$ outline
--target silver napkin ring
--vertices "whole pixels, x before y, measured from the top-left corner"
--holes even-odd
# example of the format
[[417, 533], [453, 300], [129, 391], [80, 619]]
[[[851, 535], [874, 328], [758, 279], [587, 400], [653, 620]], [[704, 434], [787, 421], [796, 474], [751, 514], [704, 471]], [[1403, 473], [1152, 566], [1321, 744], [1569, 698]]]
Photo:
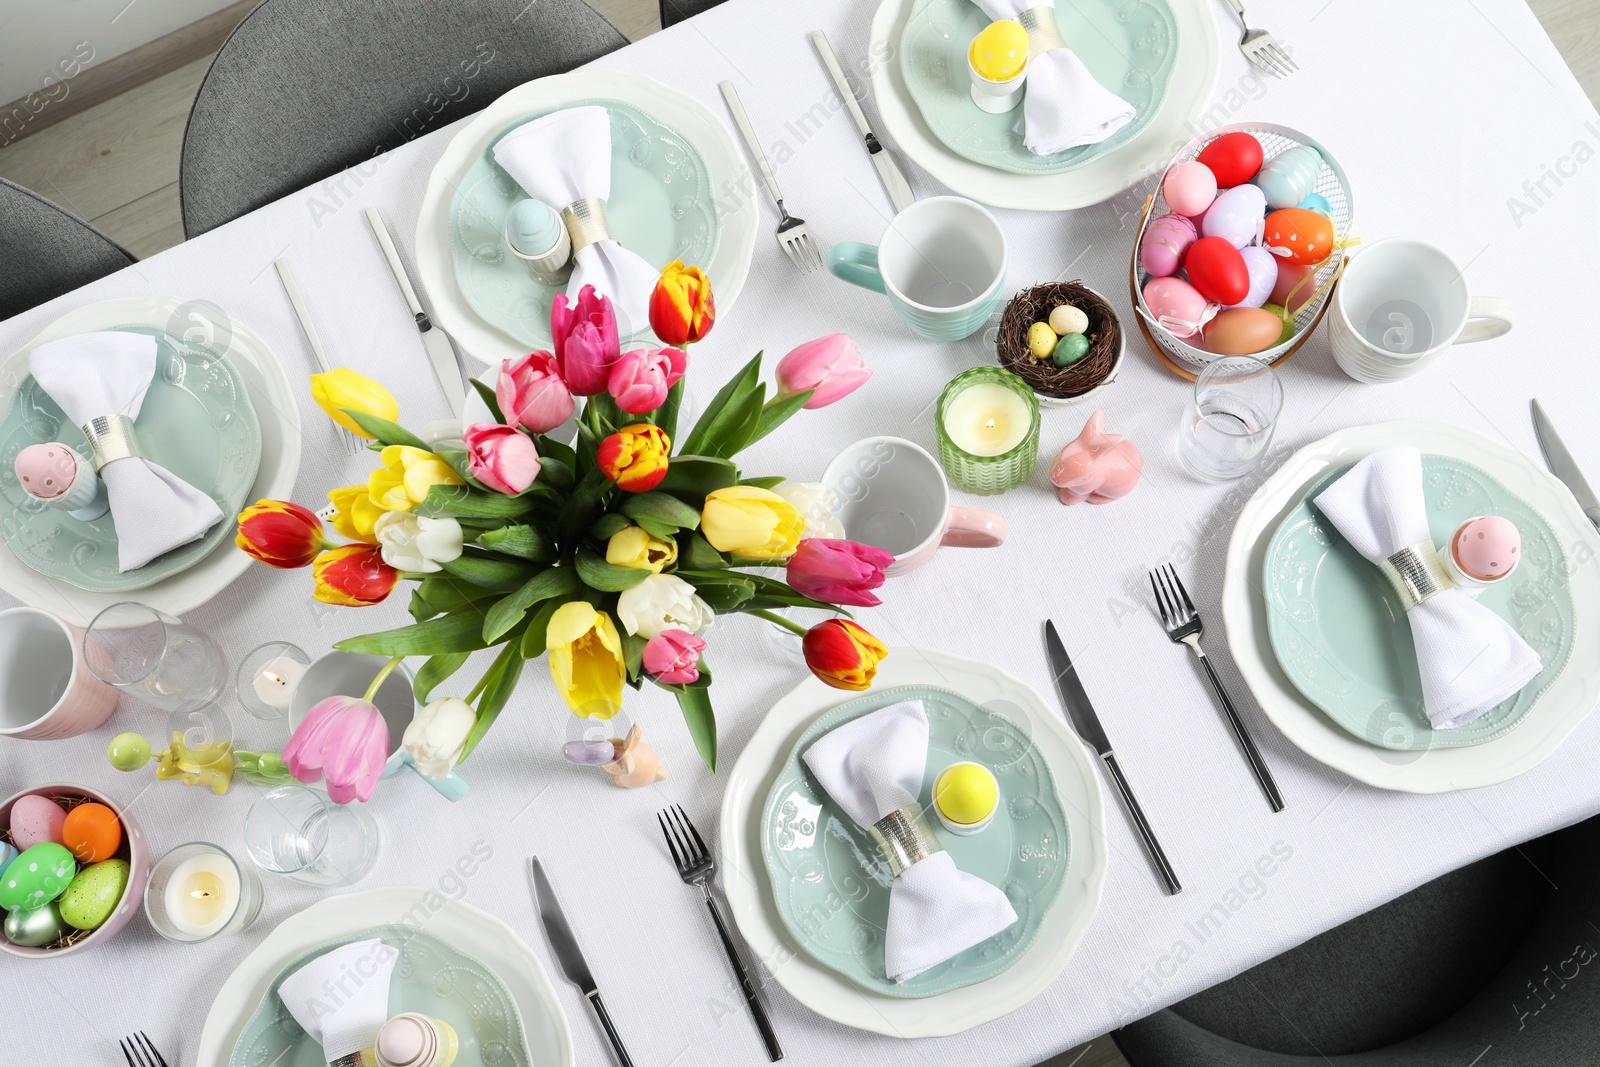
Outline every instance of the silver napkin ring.
[[574, 201], [562, 210], [561, 216], [570, 236], [573, 256], [589, 245], [614, 238], [607, 214], [605, 199], [597, 197], [587, 197]]
[[894, 877], [920, 861], [943, 851], [919, 805], [911, 804], [891, 812], [867, 829], [882, 852]]
[[1454, 582], [1439, 557], [1432, 540], [1425, 540], [1397, 551], [1378, 563], [1379, 568], [1389, 580], [1399, 596], [1406, 611], [1435, 596], [1454, 587]]
[[1030, 59], [1051, 50], [1066, 48], [1067, 44], [1060, 31], [1053, 6], [1041, 6], [1023, 12], [1016, 17], [1016, 21], [1025, 29], [1028, 38]]
[[107, 464], [126, 458], [145, 458], [138, 441], [133, 419], [123, 414], [96, 417], [79, 427], [86, 438], [91, 452], [94, 469], [98, 474]]

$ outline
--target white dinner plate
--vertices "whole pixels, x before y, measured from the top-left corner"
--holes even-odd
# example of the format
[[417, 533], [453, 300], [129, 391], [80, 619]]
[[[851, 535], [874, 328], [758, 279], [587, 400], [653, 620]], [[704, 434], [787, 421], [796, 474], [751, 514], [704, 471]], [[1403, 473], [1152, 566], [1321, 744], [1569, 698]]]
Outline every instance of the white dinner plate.
[[[1600, 573], [1591, 563], [1600, 552], [1600, 536], [1566, 488], [1540, 465], [1517, 450], [1456, 425], [1422, 420], [1402, 420], [1341, 430], [1296, 452], [1257, 490], [1240, 513], [1228, 549], [1221, 605], [1231, 654], [1265, 714], [1293, 742], [1312, 757], [1372, 787], [1430, 794], [1503, 782], [1533, 768], [1555, 751], [1600, 699]], [[1284, 673], [1273, 654], [1265, 602], [1257, 580], [1271, 535], [1317, 479], [1383, 448], [1407, 444], [1427, 453], [1451, 456], [1476, 466], [1514, 491], [1544, 517], [1561, 542], [1574, 605], [1575, 646], [1569, 662], [1531, 712], [1508, 733], [1477, 746], [1397, 752], [1369, 744], [1344, 730], [1304, 697]]]
[[532, 1062], [540, 1067], [573, 1067], [574, 1054], [570, 1031], [555, 992], [540, 961], [512, 928], [486, 912], [428, 889], [394, 886], [338, 896], [322, 901], [283, 921], [232, 973], [218, 991], [205, 1021], [194, 1062], [200, 1067], [228, 1067], [232, 1050], [261, 1000], [281, 970], [307, 952], [333, 940], [377, 926], [396, 923], [420, 924], [430, 935], [489, 967], [514, 999], [519, 1009]]
[[721, 850], [727, 869], [722, 882], [738, 926], [756, 955], [766, 962], [777, 981], [812, 1011], [846, 1025], [898, 1038], [950, 1036], [1007, 1014], [1034, 999], [1054, 981], [1073, 953], [1097, 911], [1107, 868], [1104, 816], [1095, 761], [1059, 713], [1045, 703], [1032, 688], [989, 664], [926, 649], [894, 648], [878, 668], [873, 691], [912, 684], [951, 689], [979, 705], [994, 705], [1011, 722], [1030, 727], [1032, 740], [1049, 765], [1069, 823], [1070, 850], [1060, 895], [1040, 928], [1032, 948], [1017, 963], [992, 979], [922, 999], [891, 998], [868, 992], [835, 971], [816, 962], [789, 938], [777, 910], [761, 851], [762, 807], [788, 755], [808, 726], [827, 710], [857, 698], [809, 677], [772, 707], [729, 773], [721, 813]]
[[[1142, 181], [1155, 178], [1192, 137], [1200, 116], [1211, 104], [1220, 64], [1218, 33], [1209, 0], [1169, 0], [1176, 26], [1179, 55], [1156, 118], [1130, 142], [1077, 168], [1057, 174], [1027, 175], [1002, 171], [959, 156], [931, 132], [906, 86], [898, 58], [875, 65], [872, 75], [873, 89], [885, 131], [903, 152], [949, 188], [972, 199], [994, 206], [1034, 210], [1070, 210], [1099, 203]], [[871, 26], [868, 54], [897, 57], [914, 0], [882, 0]]]
[[[57, 319], [8, 358], [9, 365], [41, 343], [84, 333], [129, 325], [148, 326], [193, 339], [223, 355], [244, 380], [260, 426], [261, 455], [256, 477], [245, 500], [286, 499], [291, 495], [300, 464], [301, 440], [299, 410], [280, 361], [261, 336], [211, 303], [168, 296], [148, 295], [104, 300], [79, 307]], [[246, 571], [253, 561], [226, 539], [194, 566], [138, 591], [132, 598], [174, 615], [182, 615], [206, 603]], [[76, 626], [86, 626], [104, 607], [131, 598], [127, 592], [91, 592], [36, 573], [8, 550], [0, 551], [0, 589], [29, 605], [53, 612]], [[0, 410], [4, 410], [21, 377], [0, 386]], [[231, 524], [235, 516], [224, 516], [223, 522]]]

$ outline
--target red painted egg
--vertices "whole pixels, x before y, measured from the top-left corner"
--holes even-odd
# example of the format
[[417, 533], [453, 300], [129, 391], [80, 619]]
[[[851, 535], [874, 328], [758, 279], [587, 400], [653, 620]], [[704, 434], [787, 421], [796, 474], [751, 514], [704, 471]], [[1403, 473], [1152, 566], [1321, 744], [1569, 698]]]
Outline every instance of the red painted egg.
[[1299, 264], [1287, 259], [1279, 259], [1276, 281], [1268, 299], [1272, 303], [1287, 308], [1291, 314], [1297, 314], [1316, 294], [1318, 285], [1315, 279], [1310, 277], [1318, 270], [1315, 266]]
[[1243, 302], [1250, 293], [1250, 279], [1248, 267], [1239, 250], [1227, 239], [1219, 236], [1203, 237], [1194, 243], [1186, 254], [1184, 264], [1189, 280], [1196, 290], [1209, 301], [1224, 305], [1231, 305]]
[[1234, 132], [1217, 137], [1198, 154], [1197, 161], [1205, 165], [1212, 171], [1220, 188], [1230, 188], [1244, 184], [1254, 177], [1263, 164], [1264, 154], [1261, 144], [1254, 136], [1245, 132]]
[[1284, 208], [1267, 215], [1262, 244], [1275, 254], [1302, 265], [1313, 265], [1323, 263], [1332, 252], [1335, 238], [1333, 223], [1319, 212], [1301, 208]]

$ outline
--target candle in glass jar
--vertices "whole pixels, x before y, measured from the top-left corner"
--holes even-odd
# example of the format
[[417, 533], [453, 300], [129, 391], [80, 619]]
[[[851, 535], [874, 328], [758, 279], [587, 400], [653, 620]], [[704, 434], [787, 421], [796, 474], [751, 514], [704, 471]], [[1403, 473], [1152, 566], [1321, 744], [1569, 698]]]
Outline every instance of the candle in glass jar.
[[975, 456], [986, 457], [1002, 455], [1021, 445], [1031, 429], [1033, 414], [1024, 397], [1000, 384], [982, 382], [973, 384], [950, 399], [945, 409], [944, 429], [951, 442], [963, 451]]
[[285, 711], [290, 705], [294, 688], [305, 671], [305, 665], [287, 656], [279, 656], [262, 665], [252, 682], [252, 689], [265, 706]]
[[222, 929], [233, 916], [239, 905], [241, 887], [238, 869], [226, 856], [202, 853], [185, 860], [173, 871], [167, 883], [163, 899], [167, 919], [175, 930], [186, 937], [197, 939], [208, 937]]

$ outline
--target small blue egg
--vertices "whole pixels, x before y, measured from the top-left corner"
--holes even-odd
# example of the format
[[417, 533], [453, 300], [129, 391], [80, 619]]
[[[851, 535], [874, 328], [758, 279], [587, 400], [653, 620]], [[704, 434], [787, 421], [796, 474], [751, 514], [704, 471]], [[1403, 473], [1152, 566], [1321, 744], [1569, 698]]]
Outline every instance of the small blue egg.
[[1331, 203], [1320, 194], [1313, 192], [1300, 201], [1296, 206], [1300, 208], [1310, 210], [1322, 214], [1331, 221], [1335, 221]]

